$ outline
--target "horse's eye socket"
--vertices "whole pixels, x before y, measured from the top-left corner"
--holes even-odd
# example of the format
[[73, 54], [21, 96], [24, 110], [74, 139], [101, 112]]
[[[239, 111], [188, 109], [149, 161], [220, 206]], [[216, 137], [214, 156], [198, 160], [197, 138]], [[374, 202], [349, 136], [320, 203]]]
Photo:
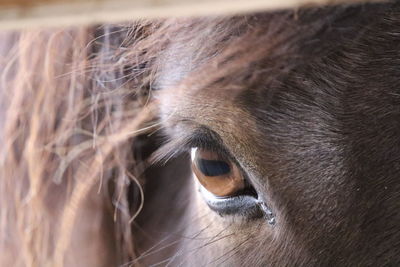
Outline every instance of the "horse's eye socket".
[[229, 197], [237, 194], [245, 188], [245, 182], [243, 176], [238, 168], [236, 164], [214, 152], [198, 148], [194, 148], [192, 151], [192, 169], [200, 184], [211, 193], [219, 197]]

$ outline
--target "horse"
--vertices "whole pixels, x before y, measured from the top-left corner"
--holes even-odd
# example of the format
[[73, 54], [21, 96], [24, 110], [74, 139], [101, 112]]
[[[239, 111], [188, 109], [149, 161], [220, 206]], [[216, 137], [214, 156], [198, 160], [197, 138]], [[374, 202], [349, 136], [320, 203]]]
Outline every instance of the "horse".
[[0, 232], [1, 266], [395, 266], [400, 264], [400, 123], [400, 4], [395, 1], [380, 3], [321, 6], [242, 15], [144, 20], [118, 24], [3, 33], [1, 50], [2, 62], [1, 103]]

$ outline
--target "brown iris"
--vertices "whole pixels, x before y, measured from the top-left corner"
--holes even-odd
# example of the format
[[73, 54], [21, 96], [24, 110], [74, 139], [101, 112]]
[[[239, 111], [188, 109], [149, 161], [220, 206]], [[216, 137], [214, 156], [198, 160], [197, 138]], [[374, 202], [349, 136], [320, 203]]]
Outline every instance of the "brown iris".
[[197, 148], [192, 149], [192, 169], [196, 177], [202, 186], [210, 192], [217, 196], [226, 197], [234, 195], [241, 191], [245, 188], [245, 182], [241, 173], [236, 164], [214, 152], [208, 150]]

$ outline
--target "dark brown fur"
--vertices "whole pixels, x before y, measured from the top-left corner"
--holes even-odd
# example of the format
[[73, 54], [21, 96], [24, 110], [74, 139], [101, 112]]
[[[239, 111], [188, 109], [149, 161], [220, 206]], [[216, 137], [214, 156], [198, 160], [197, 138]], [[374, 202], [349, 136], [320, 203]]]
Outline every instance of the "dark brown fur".
[[[242, 221], [238, 218], [221, 217], [210, 211], [193, 187], [182, 186], [175, 194], [191, 194], [186, 198], [164, 202], [157, 217], [166, 218], [179, 207], [192, 216], [185, 219], [186, 229], [182, 233], [189, 238], [178, 238], [180, 245], [164, 262], [170, 265], [211, 266], [376, 266], [400, 264], [400, 72], [400, 9], [398, 4], [326, 8], [224, 19], [199, 20], [185, 25], [165, 51], [160, 61], [159, 74], [156, 84], [158, 98], [161, 104], [161, 119], [174, 147], [200, 127], [207, 127], [216, 133], [249, 176], [257, 191], [271, 206], [277, 217], [277, 225], [273, 228], [262, 219]], [[182, 225], [177, 223], [177, 227], [167, 227], [164, 231], [181, 231]], [[144, 262], [152, 263], [163, 258], [147, 257]], [[165, 195], [161, 189], [157, 198], [164, 199]], [[164, 179], [176, 179], [174, 175]], [[187, 207], [176, 203], [185, 202]], [[183, 218], [172, 216], [172, 220]], [[198, 213], [200, 218], [193, 220]]]

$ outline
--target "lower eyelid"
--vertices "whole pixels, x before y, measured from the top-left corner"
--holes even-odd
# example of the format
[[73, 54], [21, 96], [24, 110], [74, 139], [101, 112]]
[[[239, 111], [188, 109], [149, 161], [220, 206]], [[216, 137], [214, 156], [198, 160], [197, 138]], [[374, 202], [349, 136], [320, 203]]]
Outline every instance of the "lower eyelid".
[[251, 218], [259, 218], [263, 216], [263, 212], [260, 206], [260, 202], [252, 196], [248, 195], [241, 195], [230, 197], [219, 197], [214, 195], [208, 191], [204, 187], [199, 184], [199, 189], [205, 201], [210, 208], [221, 215], [230, 215], [237, 214], [244, 215]]

